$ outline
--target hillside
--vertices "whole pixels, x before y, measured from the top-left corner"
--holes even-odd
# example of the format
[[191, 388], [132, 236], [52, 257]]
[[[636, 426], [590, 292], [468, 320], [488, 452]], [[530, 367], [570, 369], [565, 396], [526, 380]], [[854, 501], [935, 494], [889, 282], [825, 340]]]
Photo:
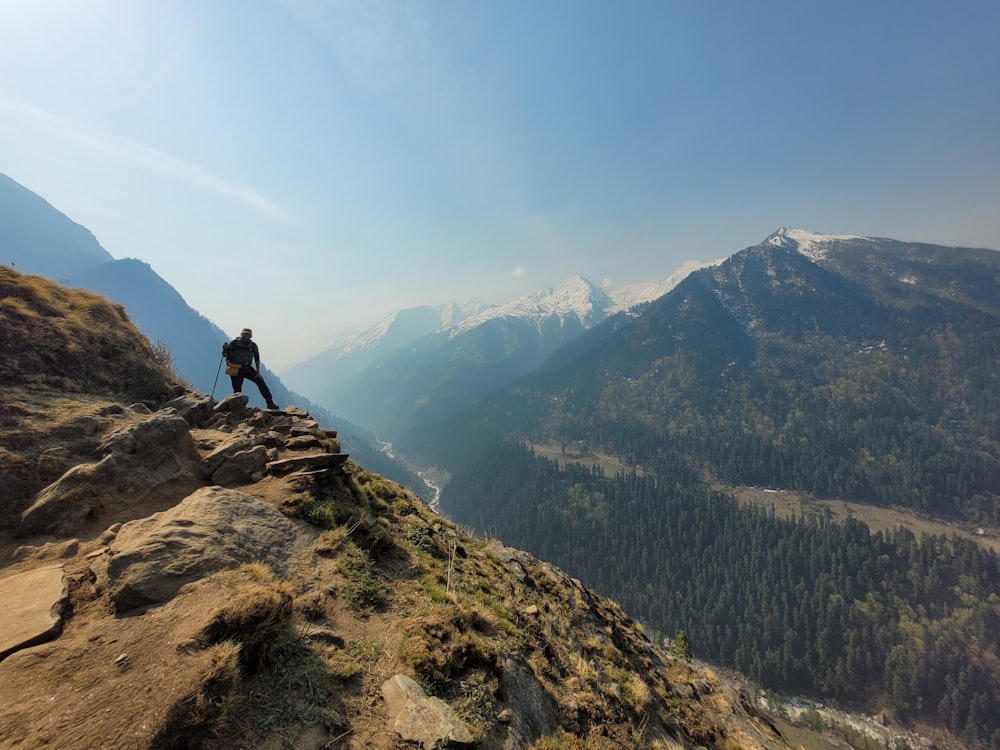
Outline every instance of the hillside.
[[90, 231], [58, 211], [45, 200], [4, 174], [0, 174], [0, 263], [13, 266], [23, 273], [43, 275], [60, 280], [94, 265], [109, 261], [113, 258], [99, 243]]
[[5, 385], [42, 386], [69, 392], [106, 392], [137, 401], [161, 401], [176, 387], [161, 367], [165, 352], [155, 350], [130, 321], [123, 307], [111, 303], [103, 297], [80, 290], [70, 290], [37, 276], [24, 275], [6, 266], [0, 266], [0, 313], [3, 323], [1, 345], [5, 354], [0, 360], [0, 377]]
[[151, 342], [160, 342], [169, 347], [176, 371], [199, 391], [210, 392], [216, 372], [221, 344], [232, 338], [190, 307], [179, 293], [147, 264], [136, 259], [127, 258], [103, 263], [74, 274], [62, 282], [69, 286], [81, 288], [106, 297], [125, 307], [133, 321]]
[[779, 748], [788, 746], [746, 692], [701, 664], [659, 650], [621, 609], [545, 562], [492, 540], [473, 538], [427, 509], [414, 495], [348, 461], [333, 434], [297, 407], [261, 412], [237, 394], [217, 403], [179, 387], [122, 311], [99, 297], [4, 268], [0, 299], [4, 339], [0, 471], [4, 491], [0, 529], [0, 634], [0, 747], [116, 748], [231, 747], [384, 748], [462, 746], [485, 748]]
[[[996, 539], [1000, 525], [1000, 314], [1000, 255], [991, 251], [782, 230], [714, 267], [694, 272], [669, 293], [642, 310], [614, 317], [584, 334], [503, 393], [493, 394], [432, 433], [395, 446], [399, 452], [451, 475], [440, 502], [449, 517], [552, 561], [665, 634], [686, 631], [697, 654], [748, 674], [766, 686], [871, 711], [886, 709], [900, 722], [926, 721], [945, 727], [971, 747], [1000, 747], [1000, 722], [984, 707], [1000, 703], [1000, 569], [996, 555], [974, 541], [976, 533]], [[832, 512], [806, 512], [826, 500], [901, 510], [961, 526], [968, 534], [920, 537], [904, 528], [870, 529], [853, 517], [834, 523]], [[768, 507], [736, 502], [732, 494], [755, 488], [758, 495], [789, 493], [804, 500], [780, 519]]]

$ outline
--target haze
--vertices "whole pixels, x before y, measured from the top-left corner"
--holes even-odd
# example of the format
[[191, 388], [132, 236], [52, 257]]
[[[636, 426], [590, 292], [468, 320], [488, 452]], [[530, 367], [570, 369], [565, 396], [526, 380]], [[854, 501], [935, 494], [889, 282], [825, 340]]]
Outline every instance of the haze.
[[112, 256], [144, 259], [200, 312], [233, 334], [251, 325], [269, 366], [279, 370], [397, 308], [469, 298], [499, 304], [580, 273], [595, 281], [653, 280], [667, 276], [686, 260], [713, 260], [760, 241], [779, 226], [968, 246], [1000, 248], [1000, 105], [999, 4], [994, 2], [649, 2], [408, 0], [207, 2], [191, 0], [0, 0], [0, 169], [91, 230]]

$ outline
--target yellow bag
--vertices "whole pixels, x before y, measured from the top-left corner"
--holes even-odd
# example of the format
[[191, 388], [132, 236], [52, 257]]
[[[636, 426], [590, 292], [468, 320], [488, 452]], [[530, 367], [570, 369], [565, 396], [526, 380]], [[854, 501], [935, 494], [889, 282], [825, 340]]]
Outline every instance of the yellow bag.
[[226, 371], [227, 375], [232, 376], [236, 376], [239, 372], [241, 368], [241, 364], [233, 362], [229, 362], [226, 366]]

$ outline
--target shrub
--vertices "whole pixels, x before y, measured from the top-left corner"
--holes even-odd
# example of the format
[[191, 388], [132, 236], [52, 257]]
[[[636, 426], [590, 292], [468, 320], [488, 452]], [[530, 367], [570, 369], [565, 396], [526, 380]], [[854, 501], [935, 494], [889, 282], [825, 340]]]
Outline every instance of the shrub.
[[211, 643], [233, 642], [241, 647], [241, 665], [246, 673], [253, 673], [274, 647], [292, 636], [291, 623], [293, 608], [293, 598], [289, 584], [276, 581], [270, 570], [263, 563], [248, 564], [219, 578], [222, 582], [233, 589], [226, 604], [216, 612], [202, 633], [202, 638]]
[[381, 609], [388, 602], [388, 592], [380, 577], [375, 571], [367, 555], [355, 545], [351, 544], [348, 548], [343, 561], [340, 566], [340, 571], [348, 580], [345, 589], [345, 596], [348, 602], [353, 609], [360, 612]]
[[668, 653], [676, 657], [688, 660], [692, 659], [692, 654], [688, 638], [685, 631], [681, 630], [677, 635], [676, 638], [672, 640], [668, 648]]

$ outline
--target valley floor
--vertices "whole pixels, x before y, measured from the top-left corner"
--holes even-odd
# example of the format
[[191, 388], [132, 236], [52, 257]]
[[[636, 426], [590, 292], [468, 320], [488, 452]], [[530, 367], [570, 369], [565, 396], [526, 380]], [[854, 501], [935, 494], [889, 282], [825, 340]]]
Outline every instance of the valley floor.
[[[842, 499], [818, 499], [806, 493], [768, 488], [729, 485], [713, 481], [713, 489], [734, 496], [740, 504], [773, 507], [778, 517], [822, 517], [828, 515], [833, 520], [842, 521], [850, 517], [865, 523], [873, 532], [877, 530], [887, 531], [902, 527], [909, 529], [918, 539], [923, 534], [949, 536], [953, 534], [974, 541], [1000, 555], [1000, 528], [980, 527], [932, 518], [901, 507], [883, 507]], [[636, 471], [640, 476], [644, 473], [642, 467], [627, 465], [620, 458], [591, 447], [572, 444], [563, 446], [553, 440], [545, 443], [526, 443], [537, 455], [556, 462], [562, 467], [569, 463], [601, 468], [607, 475]]]
[[537, 455], [555, 462], [563, 469], [567, 463], [573, 463], [589, 467], [600, 467], [608, 476], [635, 471], [640, 477], [645, 473], [642, 467], [625, 464], [620, 458], [584, 444], [561, 444], [555, 441], [548, 441], [544, 443], [525, 443]]
[[944, 520], [934, 519], [904, 508], [888, 508], [844, 500], [818, 499], [808, 494], [787, 490], [713, 484], [715, 489], [732, 495], [742, 504], [753, 504], [765, 507], [773, 507], [778, 517], [821, 517], [828, 514], [832, 520], [844, 520], [850, 516], [864, 523], [873, 531], [879, 530], [886, 531], [902, 527], [909, 529], [918, 539], [923, 534], [949, 536], [953, 534], [973, 541], [1000, 554], [1000, 529], [959, 524]]

